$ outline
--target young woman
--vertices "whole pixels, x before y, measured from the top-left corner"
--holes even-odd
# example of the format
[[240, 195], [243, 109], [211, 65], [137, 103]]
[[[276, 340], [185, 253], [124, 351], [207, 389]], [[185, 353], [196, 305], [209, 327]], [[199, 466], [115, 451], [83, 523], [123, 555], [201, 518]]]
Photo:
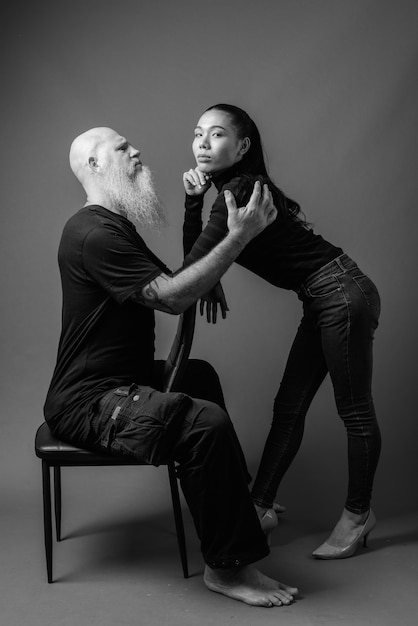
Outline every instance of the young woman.
[[[232, 105], [218, 104], [207, 109], [198, 121], [192, 146], [197, 166], [183, 175], [186, 197], [184, 229], [185, 264], [192, 263], [204, 255], [225, 236], [227, 229], [227, 212], [224, 197], [226, 189], [233, 193], [239, 206], [246, 204], [256, 179], [269, 184], [278, 213], [276, 220], [251, 242], [235, 261], [277, 287], [295, 291], [303, 306], [303, 316], [290, 352], [280, 388], [275, 399], [273, 420], [252, 491], [253, 500], [266, 533], [277, 524], [275, 496], [280, 483], [300, 447], [306, 413], [328, 371], [332, 381], [337, 409], [347, 432], [349, 478], [347, 495], [342, 515], [329, 537], [312, 555], [318, 559], [344, 558], [353, 555], [361, 540], [365, 542], [376, 521], [370, 506], [374, 476], [380, 453], [381, 439], [371, 393], [372, 365], [372, 343], [380, 311], [380, 300], [376, 287], [343, 250], [327, 241], [308, 227], [296, 202], [288, 198], [273, 182], [266, 170], [260, 136], [254, 121], [241, 109]], [[222, 289], [219, 284], [201, 303], [201, 313], [206, 308], [208, 321], [215, 322], [218, 304], [224, 317], [228, 308]], [[201, 215], [204, 195], [213, 183], [218, 192], [207, 224], [203, 230]]]

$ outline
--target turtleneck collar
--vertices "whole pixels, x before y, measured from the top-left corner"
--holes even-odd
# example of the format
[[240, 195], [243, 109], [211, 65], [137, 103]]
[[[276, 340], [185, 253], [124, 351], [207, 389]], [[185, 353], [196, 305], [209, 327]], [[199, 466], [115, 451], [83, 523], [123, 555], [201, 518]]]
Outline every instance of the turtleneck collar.
[[212, 176], [212, 180], [218, 192], [220, 191], [223, 186], [233, 178], [242, 174], [241, 166], [241, 162], [237, 162], [232, 167], [222, 171]]

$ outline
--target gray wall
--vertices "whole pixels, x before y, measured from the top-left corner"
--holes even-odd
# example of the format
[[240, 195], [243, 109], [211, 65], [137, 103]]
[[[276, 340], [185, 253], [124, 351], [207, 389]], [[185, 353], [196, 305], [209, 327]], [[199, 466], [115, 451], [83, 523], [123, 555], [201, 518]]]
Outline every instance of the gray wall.
[[[83, 192], [69, 170], [67, 155], [72, 138], [96, 124], [112, 126], [132, 140], [156, 174], [159, 190], [169, 212], [170, 226], [162, 236], [147, 236], [148, 243], [174, 270], [181, 263], [182, 172], [193, 166], [191, 144], [194, 125], [204, 108], [221, 100], [246, 108], [261, 128], [272, 176], [288, 194], [298, 200], [317, 232], [344, 248], [377, 283], [383, 302], [381, 325], [376, 336], [374, 394], [383, 434], [383, 452], [376, 481], [375, 508], [381, 514], [416, 508], [417, 441], [416, 390], [416, 239], [417, 151], [416, 136], [417, 86], [417, 2], [413, 0], [260, 0], [246, 4], [240, 0], [184, 1], [45, 2], [15, 4], [3, 42], [1, 234], [2, 325], [1, 375], [3, 408], [0, 462], [7, 470], [0, 473], [4, 489], [12, 489], [10, 478], [29, 489], [38, 488], [39, 468], [32, 452], [34, 430], [42, 420], [42, 408], [55, 360], [60, 323], [61, 298], [56, 254], [63, 223], [83, 202]], [[210, 359], [221, 375], [228, 404], [252, 472], [256, 467], [269, 426], [272, 402], [302, 310], [293, 293], [277, 290], [238, 267], [232, 267], [223, 281], [231, 310], [227, 320], [213, 327], [199, 319], [192, 356]], [[297, 515], [315, 514], [334, 518], [344, 503], [346, 477], [345, 434], [334, 408], [331, 386], [327, 379], [310, 412], [303, 446], [286, 479], [280, 499]], [[165, 354], [177, 320], [158, 313], [157, 356]]]

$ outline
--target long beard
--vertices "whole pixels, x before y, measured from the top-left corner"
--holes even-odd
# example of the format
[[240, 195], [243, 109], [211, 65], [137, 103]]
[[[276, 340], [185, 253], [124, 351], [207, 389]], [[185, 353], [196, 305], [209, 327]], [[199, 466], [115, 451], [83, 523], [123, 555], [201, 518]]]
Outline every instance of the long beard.
[[125, 171], [112, 167], [107, 171], [105, 185], [106, 190], [119, 210], [127, 219], [140, 228], [147, 228], [155, 230], [161, 230], [166, 224], [166, 218], [163, 206], [156, 191], [151, 171], [148, 166], [141, 166], [141, 170], [135, 170], [129, 178]]

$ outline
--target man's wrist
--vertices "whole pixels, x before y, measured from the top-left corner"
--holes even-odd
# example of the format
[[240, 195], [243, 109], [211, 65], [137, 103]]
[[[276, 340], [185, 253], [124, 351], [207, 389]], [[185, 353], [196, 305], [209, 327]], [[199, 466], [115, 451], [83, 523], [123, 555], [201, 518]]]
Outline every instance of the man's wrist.
[[251, 239], [251, 237], [247, 236], [244, 231], [240, 231], [228, 231], [226, 238], [234, 247], [238, 247], [244, 249]]

